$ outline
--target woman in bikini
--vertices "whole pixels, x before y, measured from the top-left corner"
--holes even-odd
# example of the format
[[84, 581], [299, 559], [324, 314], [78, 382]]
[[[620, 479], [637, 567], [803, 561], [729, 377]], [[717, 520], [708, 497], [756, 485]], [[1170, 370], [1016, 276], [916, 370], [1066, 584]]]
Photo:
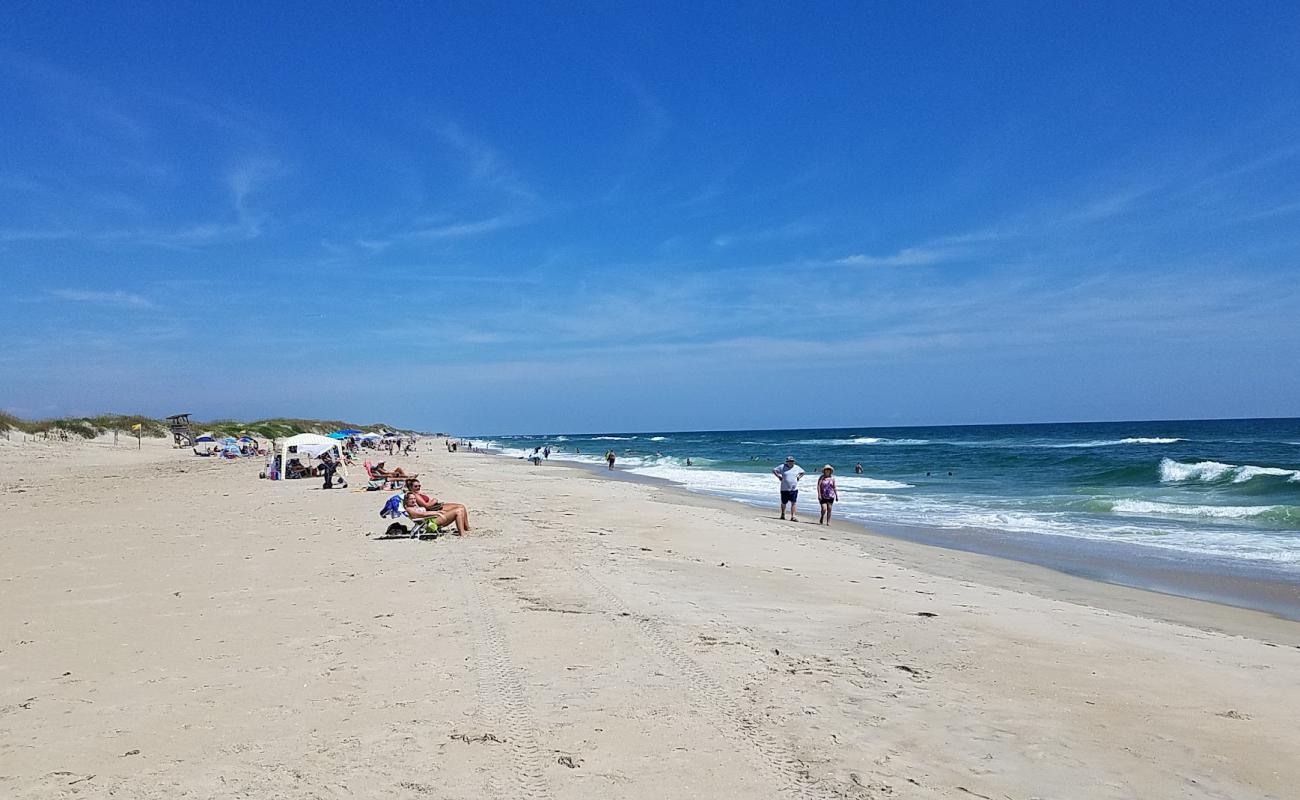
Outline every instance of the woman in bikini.
[[433, 518], [440, 527], [455, 521], [459, 533], [467, 533], [470, 529], [467, 507], [457, 503], [443, 503], [432, 497], [420, 492], [421, 486], [419, 480], [412, 480], [407, 483], [408, 488], [402, 504], [411, 519]]

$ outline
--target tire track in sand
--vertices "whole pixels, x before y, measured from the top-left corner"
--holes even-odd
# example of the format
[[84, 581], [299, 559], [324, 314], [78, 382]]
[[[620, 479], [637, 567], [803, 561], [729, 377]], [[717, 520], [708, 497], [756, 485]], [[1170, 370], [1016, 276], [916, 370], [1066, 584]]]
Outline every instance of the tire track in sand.
[[[731, 698], [729, 692], [664, 633], [659, 623], [633, 610], [612, 590], [582, 565], [567, 559], [571, 569], [576, 573], [621, 616], [630, 619], [635, 623], [648, 647], [659, 660], [674, 667], [685, 679], [684, 684], [695, 705], [700, 706], [710, 719], [725, 721], [725, 726], [718, 726], [723, 734], [751, 748], [772, 785], [784, 796], [805, 799], [833, 797], [812, 779], [805, 765], [784, 745], [749, 719]], [[565, 541], [565, 545], [577, 545], [572, 541]]]
[[467, 553], [469, 542], [460, 542], [457, 548], [461, 562], [459, 582], [475, 632], [474, 644], [478, 700], [485, 715], [493, 724], [501, 726], [510, 755], [510, 774], [490, 773], [485, 783], [489, 797], [547, 799], [552, 796], [545, 775], [530, 706], [497, 621], [493, 599], [480, 590], [479, 579], [488, 573]]

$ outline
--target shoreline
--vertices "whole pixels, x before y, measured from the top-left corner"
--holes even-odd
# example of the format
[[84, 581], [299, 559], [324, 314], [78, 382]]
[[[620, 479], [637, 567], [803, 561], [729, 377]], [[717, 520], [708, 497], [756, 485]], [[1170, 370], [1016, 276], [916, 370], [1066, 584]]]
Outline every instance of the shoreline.
[[[1117, 554], [1106, 557], [1069, 548], [1060, 536], [1045, 537], [1045, 542], [1025, 541], [1029, 535], [962, 528], [965, 541], [957, 541], [949, 531], [837, 518], [831, 529], [809, 521], [806, 509], [799, 524], [789, 526], [793, 534], [826, 537], [848, 531], [843, 541], [879, 552], [884, 548], [914, 568], [925, 569], [953, 558], [936, 559], [936, 552], [966, 556], [962, 569], [974, 567], [1002, 584], [1044, 596], [1125, 612], [1135, 610], [1152, 618], [1213, 630], [1264, 638], [1277, 637], [1277, 628], [1268, 621], [1300, 622], [1300, 584], [1251, 576], [1232, 577], [1198, 569], [1189, 583], [1186, 561], [1149, 552], [1153, 548], [1131, 547], [1151, 560], [1138, 564]], [[741, 509], [757, 511], [757, 517], [779, 522], [777, 515], [761, 513], [765, 506], [695, 490], [665, 478], [643, 475], [618, 467], [611, 471], [599, 464], [556, 458], [537, 467], [569, 469], [598, 478], [626, 481], [673, 493], [681, 502], [702, 501], [701, 505], [744, 515]], [[526, 461], [485, 447], [480, 454], [509, 461]], [[1086, 546], [1105, 551], [1107, 544], [1089, 541]], [[1235, 611], [1258, 616], [1254, 621], [1237, 615]], [[1073, 552], [1073, 562], [1062, 556]]]

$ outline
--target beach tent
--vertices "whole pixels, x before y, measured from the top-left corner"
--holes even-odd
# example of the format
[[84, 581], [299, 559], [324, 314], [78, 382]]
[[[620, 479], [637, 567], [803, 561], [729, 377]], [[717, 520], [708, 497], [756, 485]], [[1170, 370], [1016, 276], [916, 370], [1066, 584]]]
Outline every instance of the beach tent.
[[381, 435], [377, 433], [365, 433], [358, 437], [363, 440], [371, 441], [381, 439]]
[[339, 441], [318, 434], [304, 433], [284, 439], [279, 443], [280, 461], [282, 468], [277, 475], [277, 479], [283, 479], [286, 471], [283, 467], [288, 464], [292, 457], [306, 458], [317, 458], [329, 450], [334, 450], [339, 464], [338, 471], [346, 480], [348, 474], [343, 459], [343, 455]]
[[231, 445], [236, 444], [237, 440], [233, 437], [228, 436], [221, 439], [222, 444], [227, 445]]
[[342, 431], [337, 431], [327, 435], [329, 439], [340, 440], [344, 440], [348, 438], [350, 434], [346, 432]]

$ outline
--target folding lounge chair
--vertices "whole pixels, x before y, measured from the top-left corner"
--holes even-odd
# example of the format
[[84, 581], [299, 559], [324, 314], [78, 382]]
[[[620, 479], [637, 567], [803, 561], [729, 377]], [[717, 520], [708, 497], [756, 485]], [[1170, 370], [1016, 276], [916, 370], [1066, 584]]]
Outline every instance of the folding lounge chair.
[[389, 478], [375, 471], [375, 466], [368, 461], [366, 461], [363, 466], [368, 478], [367, 490], [399, 489], [405, 481], [414, 479], [418, 477], [417, 475], [407, 476], [404, 478]]
[[[435, 538], [448, 532], [431, 517], [425, 517], [413, 521], [413, 526], [409, 529], [401, 522], [391, 522], [382, 538], [414, 538], [418, 539]], [[402, 506], [403, 495], [399, 494], [390, 497], [379, 514], [383, 518], [402, 518], [411, 519]]]

